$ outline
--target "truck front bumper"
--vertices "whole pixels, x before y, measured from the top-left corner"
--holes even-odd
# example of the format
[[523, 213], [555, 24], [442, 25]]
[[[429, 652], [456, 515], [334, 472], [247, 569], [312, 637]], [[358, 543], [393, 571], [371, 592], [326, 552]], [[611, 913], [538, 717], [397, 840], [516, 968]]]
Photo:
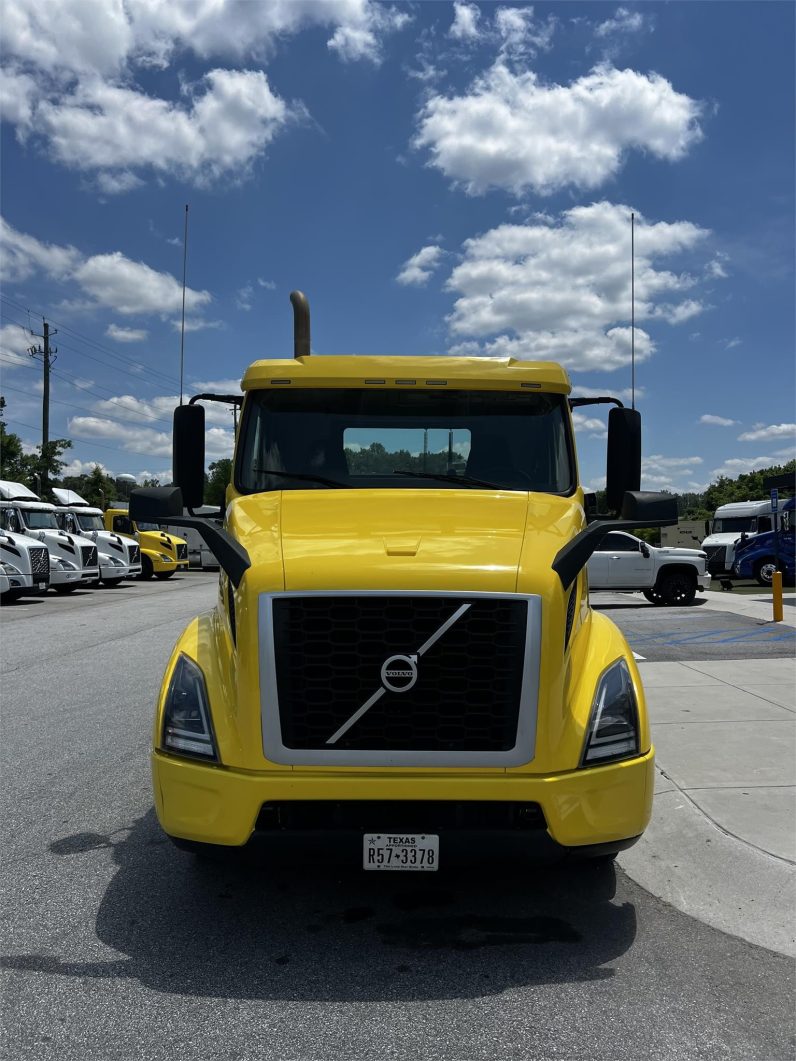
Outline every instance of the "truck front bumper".
[[[540, 833], [554, 850], [600, 848], [617, 850], [630, 844], [644, 831], [651, 813], [654, 778], [654, 748], [645, 755], [619, 763], [549, 775], [525, 775], [514, 772], [484, 775], [447, 772], [443, 774], [376, 774], [291, 770], [255, 773], [208, 765], [155, 752], [152, 757], [153, 783], [157, 815], [163, 829], [170, 837], [204, 844], [241, 847], [256, 835], [264, 805], [298, 801], [333, 804], [348, 801], [406, 803], [415, 809], [425, 801], [457, 802], [482, 801], [538, 805], [544, 818]], [[335, 829], [330, 812], [329, 832]]]

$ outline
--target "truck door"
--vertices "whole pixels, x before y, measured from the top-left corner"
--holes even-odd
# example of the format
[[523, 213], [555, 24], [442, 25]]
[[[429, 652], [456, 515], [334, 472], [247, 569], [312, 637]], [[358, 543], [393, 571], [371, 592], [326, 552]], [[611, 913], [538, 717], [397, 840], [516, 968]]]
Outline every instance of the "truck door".
[[654, 581], [654, 563], [650, 551], [646, 548], [647, 556], [642, 551], [642, 542], [631, 535], [620, 532], [612, 532], [606, 536], [605, 542], [608, 546], [608, 576], [610, 586], [620, 588], [650, 588]]

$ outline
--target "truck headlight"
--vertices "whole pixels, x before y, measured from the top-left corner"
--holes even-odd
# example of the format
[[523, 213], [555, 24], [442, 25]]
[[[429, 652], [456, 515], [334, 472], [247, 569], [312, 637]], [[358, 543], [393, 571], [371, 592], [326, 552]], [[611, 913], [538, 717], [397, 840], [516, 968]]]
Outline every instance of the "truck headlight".
[[608, 667], [603, 673], [598, 683], [589, 721], [581, 766], [599, 765], [639, 755], [639, 731], [637, 703], [630, 673], [625, 661], [621, 658]]
[[166, 563], [170, 563], [174, 562], [174, 558], [168, 555], [162, 553], [158, 554], [161, 561]]
[[181, 653], [171, 679], [166, 696], [162, 736], [162, 746], [164, 750], [198, 757], [218, 762], [218, 757], [212, 726], [208, 700], [204, 678], [198, 665]]
[[106, 554], [103, 558], [103, 562], [108, 563], [114, 566], [124, 566], [123, 562], [117, 558]]
[[19, 570], [9, 563], [5, 562], [0, 562], [0, 569], [7, 575], [14, 576], [19, 574]]
[[51, 557], [51, 567], [54, 565], [57, 570], [61, 570], [72, 571], [77, 570], [77, 566], [69, 561], [56, 557]]

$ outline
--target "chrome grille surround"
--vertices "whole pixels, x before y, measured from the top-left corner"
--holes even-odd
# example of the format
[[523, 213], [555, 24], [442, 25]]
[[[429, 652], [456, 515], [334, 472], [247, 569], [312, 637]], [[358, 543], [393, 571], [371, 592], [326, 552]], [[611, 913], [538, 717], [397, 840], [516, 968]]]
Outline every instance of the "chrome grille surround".
[[81, 546], [81, 558], [83, 568], [93, 568], [98, 566], [98, 551], [96, 546]]
[[[485, 767], [502, 768], [527, 764], [534, 759], [537, 721], [542, 609], [541, 598], [535, 595], [385, 590], [381, 591], [331, 591], [261, 594], [259, 602], [259, 648], [261, 713], [264, 757], [269, 761], [286, 765], [351, 766], [412, 766]], [[288, 746], [284, 738], [280, 709], [274, 607], [277, 602], [294, 598], [323, 598], [353, 603], [359, 598], [387, 598], [394, 600], [417, 598], [443, 598], [450, 603], [449, 613], [465, 603], [506, 601], [524, 604], [524, 627], [521, 646], [516, 663], [518, 696], [513, 746], [505, 748], [444, 750], [440, 748], [401, 748], [381, 747], [367, 748], [335, 747], [330, 730], [325, 744], [306, 747]], [[418, 645], [385, 643], [378, 656], [384, 667], [395, 654], [417, 651]], [[381, 706], [400, 718], [401, 694], [392, 689], [393, 696], [382, 686], [387, 698]], [[352, 716], [364, 705], [354, 699], [346, 705], [345, 718]], [[423, 681], [424, 662], [417, 663], [418, 685]], [[374, 694], [380, 688], [377, 680], [372, 682]], [[357, 646], [352, 643], [349, 654], [356, 654]], [[425, 689], [426, 698], [433, 696], [433, 690]], [[421, 633], [414, 640], [424, 640]], [[440, 642], [444, 650], [445, 637]]]

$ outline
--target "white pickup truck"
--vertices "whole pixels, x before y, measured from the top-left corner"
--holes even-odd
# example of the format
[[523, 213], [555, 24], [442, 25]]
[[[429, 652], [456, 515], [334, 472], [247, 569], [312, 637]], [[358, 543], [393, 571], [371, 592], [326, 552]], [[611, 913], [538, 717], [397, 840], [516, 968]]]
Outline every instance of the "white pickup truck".
[[652, 603], [658, 605], [686, 605], [692, 603], [698, 590], [709, 590], [712, 576], [707, 572], [707, 556], [700, 550], [674, 547], [655, 547], [626, 532], [612, 531], [604, 537], [587, 563], [589, 587], [593, 590], [639, 590]]

